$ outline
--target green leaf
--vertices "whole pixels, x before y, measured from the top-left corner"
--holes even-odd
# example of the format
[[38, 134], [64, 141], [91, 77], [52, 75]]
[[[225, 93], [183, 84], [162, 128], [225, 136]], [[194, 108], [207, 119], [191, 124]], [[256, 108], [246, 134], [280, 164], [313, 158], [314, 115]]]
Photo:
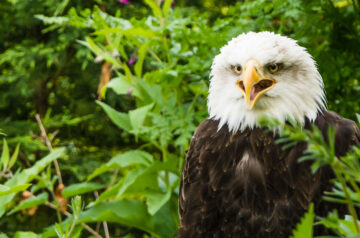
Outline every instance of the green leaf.
[[1, 165], [3, 166], [3, 170], [6, 170], [8, 165], [10, 155], [9, 157], [9, 150], [7, 142], [4, 137], [3, 139], [3, 147], [0, 163], [0, 168], [1, 170]]
[[314, 206], [315, 205], [311, 204], [310, 205], [308, 212], [306, 212], [304, 216], [301, 220], [300, 223], [297, 224], [296, 228], [293, 232], [293, 234], [292, 238], [313, 238], [313, 224], [315, 216], [314, 210]]
[[123, 168], [134, 165], [141, 165], [148, 166], [153, 162], [153, 158], [152, 155], [146, 152], [138, 150], [134, 150], [119, 154], [114, 157], [107, 163], [99, 168], [98, 168], [88, 177], [88, 181], [99, 175], [109, 170], [109, 169], [118, 168]]
[[134, 110], [130, 110], [129, 112], [129, 116], [133, 130], [137, 132], [141, 128], [143, 124], [147, 114], [154, 104], [153, 103], [136, 109]]
[[125, 30], [121, 28], [112, 28], [102, 29], [93, 33], [95, 35], [106, 35], [112, 33], [119, 33], [129, 37], [130, 36], [139, 36], [151, 39], [152, 38], [158, 35], [157, 34], [155, 31], [149, 30], [142, 28], [138, 28], [134, 27], [134, 28], [127, 29]]
[[[44, 169], [54, 160], [61, 156], [65, 149], [64, 148], [60, 148], [55, 150], [39, 161], [35, 163], [32, 167], [24, 170], [18, 174], [15, 174], [11, 179], [7, 181], [4, 185], [8, 187], [12, 187], [12, 186], [25, 184], [31, 181], [34, 177], [34, 176], [38, 174]], [[0, 217], [2, 217], [5, 212], [6, 207], [8, 203], [12, 201], [12, 200], [15, 195], [14, 193], [3, 196], [0, 196]]]
[[173, 1], [174, 0], [166, 0], [164, 4], [163, 5], [162, 9], [164, 14], [165, 19], [169, 18], [168, 17], [168, 13], [170, 8]]
[[48, 200], [48, 194], [45, 192], [38, 195], [27, 199], [22, 202], [8, 213], [8, 215], [10, 215], [18, 211], [36, 206], [46, 203]]
[[152, 191], [146, 191], [145, 190], [144, 195], [147, 199], [148, 210], [149, 214], [154, 215], [171, 197], [171, 195], [172, 189], [167, 189], [169, 190], [165, 193]]
[[111, 80], [107, 85], [106, 87], [109, 88], [113, 89], [115, 92], [116, 93], [120, 95], [126, 95], [130, 93], [134, 96], [137, 97], [141, 98], [141, 95], [137, 88], [132, 86], [129, 82], [126, 81], [126, 77], [122, 75], [118, 77], [111, 79]]
[[145, 44], [144, 44], [139, 48], [138, 53], [138, 60], [134, 67], [135, 71], [137, 77], [140, 78], [142, 77], [142, 70], [143, 64], [146, 54], [149, 43], [149, 42]]
[[14, 152], [11, 157], [10, 160], [9, 165], [9, 169], [11, 169], [13, 165], [14, 165], [18, 157], [19, 150], [20, 144], [17, 144], [17, 145]]
[[[177, 216], [173, 216], [169, 203], [165, 204], [157, 213], [152, 216], [147, 212], [146, 206], [143, 202], [136, 200], [119, 200], [121, 201], [104, 202], [94, 205], [87, 210], [80, 213], [79, 219], [78, 219], [76, 224], [106, 221], [120, 224], [124, 226], [134, 227], [149, 233], [154, 237], [159, 238], [172, 238], [177, 228]], [[52, 226], [43, 233], [43, 237], [52, 237], [56, 236], [55, 230], [56, 226]], [[70, 217], [61, 224], [71, 224], [74, 217]]]
[[88, 210], [81, 213], [79, 218], [78, 223], [82, 223], [104, 221], [112, 222], [122, 224], [122, 225], [134, 227], [150, 233], [151, 234], [156, 237], [161, 237], [168, 238], [172, 237], [176, 229], [176, 225], [173, 218], [171, 216], [168, 206], [165, 206], [152, 216], [147, 211], [147, 207], [143, 202], [135, 200], [119, 200], [121, 201], [109, 202], [103, 202], [92, 207]]
[[17, 231], [15, 234], [14, 238], [37, 238], [39, 237], [36, 233], [30, 232]]
[[107, 85], [106, 87], [109, 88], [113, 89], [115, 93], [119, 94], [120, 95], [126, 95], [131, 90], [133, 90], [132, 86], [125, 80], [125, 76], [121, 75], [120, 77], [113, 78]]
[[100, 56], [104, 58], [105, 60], [109, 62], [114, 66], [117, 68], [122, 68], [122, 67], [116, 58], [112, 57], [112, 54], [102, 49], [98, 46], [96, 44], [90, 37], [86, 37], [86, 42], [82, 42], [82, 44], [86, 46], [92, 50], [95, 54]]
[[0, 196], [2, 196], [10, 194], [15, 193], [26, 190], [30, 185], [31, 187], [31, 184], [25, 184], [17, 185], [10, 187], [3, 185], [0, 184]]
[[162, 13], [160, 8], [157, 3], [153, 0], [145, 0], [145, 3], [151, 8], [154, 15], [158, 18], [161, 23], [162, 20]]
[[5, 234], [3, 233], [0, 233], [0, 238], [7, 238], [9, 237]]
[[81, 194], [82, 194], [105, 188], [107, 186], [100, 184], [96, 183], [82, 182], [84, 183], [73, 184], [67, 187], [62, 191], [62, 195], [66, 198]]
[[101, 106], [107, 115], [108, 115], [112, 122], [120, 128], [126, 131], [130, 132], [132, 129], [132, 128], [129, 116], [127, 113], [122, 113], [117, 111], [111, 107], [104, 103], [99, 101], [96, 101], [97, 104]]

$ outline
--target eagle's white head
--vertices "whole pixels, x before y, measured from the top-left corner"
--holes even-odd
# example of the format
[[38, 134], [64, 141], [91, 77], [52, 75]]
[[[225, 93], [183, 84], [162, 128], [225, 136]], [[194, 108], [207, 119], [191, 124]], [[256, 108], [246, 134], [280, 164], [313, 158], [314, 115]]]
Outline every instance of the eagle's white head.
[[216, 56], [213, 62], [208, 100], [208, 107], [210, 118], [220, 120], [219, 129], [226, 123], [231, 131], [243, 130], [247, 128], [253, 128], [258, 125], [260, 117], [265, 116], [277, 119], [282, 122], [289, 118], [303, 124], [306, 116], [310, 121], [315, 120], [319, 112], [325, 108], [326, 101], [324, 93], [322, 78], [317, 69], [316, 64], [305, 48], [299, 46], [295, 40], [269, 32], [262, 32], [258, 33], [250, 32], [234, 38], [221, 48], [220, 54]]

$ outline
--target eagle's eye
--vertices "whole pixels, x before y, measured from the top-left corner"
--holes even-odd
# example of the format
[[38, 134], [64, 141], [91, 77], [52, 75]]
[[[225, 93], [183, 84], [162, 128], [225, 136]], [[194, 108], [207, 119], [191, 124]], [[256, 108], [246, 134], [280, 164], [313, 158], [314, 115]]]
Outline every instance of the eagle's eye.
[[242, 66], [240, 65], [234, 65], [236, 66], [232, 66], [233, 70], [236, 74], [240, 75], [242, 70]]
[[275, 63], [273, 64], [268, 65], [268, 67], [267, 67], [270, 73], [275, 73], [279, 71], [280, 67], [280, 65]]

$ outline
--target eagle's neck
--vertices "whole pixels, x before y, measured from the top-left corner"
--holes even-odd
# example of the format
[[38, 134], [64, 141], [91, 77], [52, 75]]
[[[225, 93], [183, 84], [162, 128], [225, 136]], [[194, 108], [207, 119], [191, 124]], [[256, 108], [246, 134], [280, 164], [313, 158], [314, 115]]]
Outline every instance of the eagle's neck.
[[301, 125], [305, 125], [305, 121], [307, 118], [310, 122], [314, 122], [317, 117], [326, 108], [323, 100], [316, 101], [316, 100], [309, 101], [305, 100], [296, 102], [293, 100], [284, 101], [273, 99], [271, 99], [271, 105], [265, 101], [258, 107], [251, 110], [246, 109], [245, 105], [239, 107], [239, 102], [235, 103], [224, 103], [221, 108], [217, 106], [213, 107], [211, 105], [212, 101], [209, 97], [209, 109], [210, 119], [217, 120], [219, 121], [219, 129], [226, 125], [230, 131], [234, 133], [238, 131], [242, 132], [247, 129], [253, 129], [260, 126], [260, 118], [265, 117], [276, 119], [281, 123], [284, 123], [288, 120], [294, 121]]

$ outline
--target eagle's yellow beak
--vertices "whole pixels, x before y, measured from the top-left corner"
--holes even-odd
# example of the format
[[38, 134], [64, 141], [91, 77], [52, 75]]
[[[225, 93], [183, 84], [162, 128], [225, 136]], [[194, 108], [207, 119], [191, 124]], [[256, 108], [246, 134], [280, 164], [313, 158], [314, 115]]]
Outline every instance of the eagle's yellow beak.
[[260, 97], [266, 92], [273, 88], [275, 84], [275, 80], [264, 76], [264, 73], [262, 68], [258, 62], [254, 60], [249, 60], [245, 65], [243, 69], [243, 77], [239, 79], [237, 83], [239, 87], [244, 94], [246, 102], [246, 106], [248, 110], [252, 109]]

